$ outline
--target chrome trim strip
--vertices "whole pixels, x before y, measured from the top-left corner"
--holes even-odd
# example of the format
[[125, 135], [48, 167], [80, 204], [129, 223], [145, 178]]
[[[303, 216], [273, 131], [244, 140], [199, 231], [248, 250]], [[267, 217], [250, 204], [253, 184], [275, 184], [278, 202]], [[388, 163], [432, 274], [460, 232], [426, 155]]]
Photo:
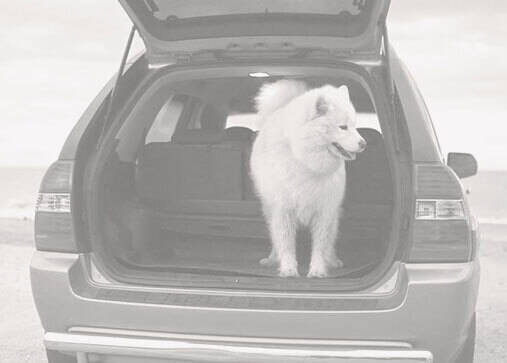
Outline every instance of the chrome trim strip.
[[170, 333], [150, 331], [141, 331], [121, 329], [100, 328], [76, 326], [68, 329], [68, 333], [75, 334], [80, 334], [123, 337], [148, 338], [183, 341], [190, 342], [216, 342], [225, 344], [238, 343], [249, 345], [263, 344], [278, 345], [321, 346], [330, 346], [334, 348], [349, 347], [387, 348], [408, 350], [413, 348], [412, 345], [406, 342], [394, 341], [351, 340], [317, 339], [285, 338], [240, 337], [204, 335], [198, 334], [186, 334]]
[[333, 359], [334, 363], [354, 362], [371, 363], [388, 360], [392, 362], [405, 363], [433, 363], [433, 357], [430, 352], [419, 350], [397, 350], [354, 348], [323, 349], [319, 347], [295, 348], [256, 346], [245, 346], [203, 343], [193, 343], [181, 341], [111, 336], [59, 333], [47, 332], [44, 337], [44, 342], [47, 349], [52, 350], [91, 354], [116, 355], [125, 355], [134, 357], [155, 358], [201, 362], [210, 362], [239, 361], [246, 363], [271, 363], [276, 360], [291, 363], [303, 363], [322, 362], [322, 359]]

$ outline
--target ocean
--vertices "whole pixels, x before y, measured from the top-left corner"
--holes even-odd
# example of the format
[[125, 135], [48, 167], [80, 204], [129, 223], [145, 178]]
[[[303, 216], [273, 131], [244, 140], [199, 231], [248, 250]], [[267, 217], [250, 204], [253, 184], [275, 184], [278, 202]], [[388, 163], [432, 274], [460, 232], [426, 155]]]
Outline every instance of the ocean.
[[[24, 168], [0, 167], [0, 218], [29, 219], [33, 218], [36, 199], [40, 182], [45, 170], [44, 168]], [[479, 221], [484, 224], [494, 224], [507, 225], [507, 171], [482, 171], [476, 176], [464, 180], [464, 184], [466, 188], [470, 193], [468, 196], [473, 213], [478, 217]]]
[[473, 214], [478, 218], [480, 223], [485, 224], [492, 224], [507, 225], [507, 171], [483, 171], [473, 177], [464, 179], [463, 183], [465, 187], [469, 192], [468, 197]]

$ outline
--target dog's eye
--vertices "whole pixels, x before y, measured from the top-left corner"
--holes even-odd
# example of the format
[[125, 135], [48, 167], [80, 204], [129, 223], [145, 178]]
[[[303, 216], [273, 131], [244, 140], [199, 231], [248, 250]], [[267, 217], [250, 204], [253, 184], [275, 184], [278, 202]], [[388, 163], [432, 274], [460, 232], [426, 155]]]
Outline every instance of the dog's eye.
[[340, 125], [340, 127], [339, 125], [340, 129], [344, 130], [348, 130], [348, 125]]

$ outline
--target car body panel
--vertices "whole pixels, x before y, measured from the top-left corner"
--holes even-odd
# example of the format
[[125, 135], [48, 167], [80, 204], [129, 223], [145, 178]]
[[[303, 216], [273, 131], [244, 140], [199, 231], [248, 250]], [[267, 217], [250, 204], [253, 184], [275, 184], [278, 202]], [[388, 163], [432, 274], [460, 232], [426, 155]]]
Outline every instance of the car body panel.
[[209, 50], [218, 51], [230, 50], [235, 51], [252, 50], [258, 52], [316, 48], [326, 49], [338, 52], [380, 55], [383, 32], [383, 26], [391, 0], [367, 1], [343, 0], [321, 0], [312, 2], [279, 0], [259, 1], [253, 2], [245, 0], [222, 2], [212, 2], [209, 7], [201, 2], [119, 0], [122, 6], [137, 28], [146, 45], [147, 56], [151, 64], [156, 64], [172, 62], [181, 54], [196, 53]]
[[391, 46], [390, 55], [390, 64], [393, 81], [397, 91], [411, 139], [413, 161], [416, 163], [430, 163], [435, 162], [439, 163], [443, 162], [443, 157], [441, 153], [440, 148], [432, 123], [430, 116], [419, 90], [408, 70], [396, 54], [395, 50]]
[[312, 311], [205, 308], [157, 303], [128, 301], [128, 289], [124, 291], [125, 301], [106, 301], [80, 295], [86, 285], [91, 283], [81, 263], [80, 255], [37, 251], [34, 256], [31, 266], [32, 290], [43, 326], [46, 332], [63, 333], [74, 327], [87, 327], [202, 335], [251, 338], [258, 337], [289, 339], [333, 339], [407, 342], [415, 348], [431, 351], [437, 362], [444, 362], [454, 355], [461, 343], [465, 341], [468, 327], [474, 312], [479, 280], [479, 265], [477, 261], [459, 264], [403, 264], [408, 277], [403, 298], [398, 306], [378, 311], [366, 310], [338, 311]]

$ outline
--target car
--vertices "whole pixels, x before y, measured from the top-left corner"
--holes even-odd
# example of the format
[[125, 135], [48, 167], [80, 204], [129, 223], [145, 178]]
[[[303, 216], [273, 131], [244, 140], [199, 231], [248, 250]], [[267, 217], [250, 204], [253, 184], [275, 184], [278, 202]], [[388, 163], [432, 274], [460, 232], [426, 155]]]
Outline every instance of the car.
[[[229, 1], [119, 0], [133, 24], [120, 69], [87, 108], [66, 141], [56, 162], [49, 167], [41, 183], [35, 218], [35, 250], [30, 269], [33, 296], [44, 330], [44, 341], [49, 363], [76, 362], [275, 362], [460, 362], [473, 362], [476, 327], [476, 305], [480, 275], [478, 228], [460, 180], [478, 172], [475, 157], [465, 153], [442, 153], [427, 107], [412, 77], [390, 44], [386, 22], [390, 1], [318, 0], [311, 2], [279, 0]], [[345, 265], [321, 279], [279, 277], [275, 268], [258, 264], [269, 252], [269, 237], [260, 202], [252, 184], [248, 161], [258, 127], [254, 98], [261, 85], [281, 79], [298, 79], [312, 87], [346, 84], [357, 113], [358, 131], [367, 143], [367, 149], [347, 164], [346, 192], [337, 249]], [[309, 257], [309, 231], [298, 231], [297, 253], [303, 270]], [[137, 31], [147, 47], [142, 54], [129, 59], [129, 47]]]

